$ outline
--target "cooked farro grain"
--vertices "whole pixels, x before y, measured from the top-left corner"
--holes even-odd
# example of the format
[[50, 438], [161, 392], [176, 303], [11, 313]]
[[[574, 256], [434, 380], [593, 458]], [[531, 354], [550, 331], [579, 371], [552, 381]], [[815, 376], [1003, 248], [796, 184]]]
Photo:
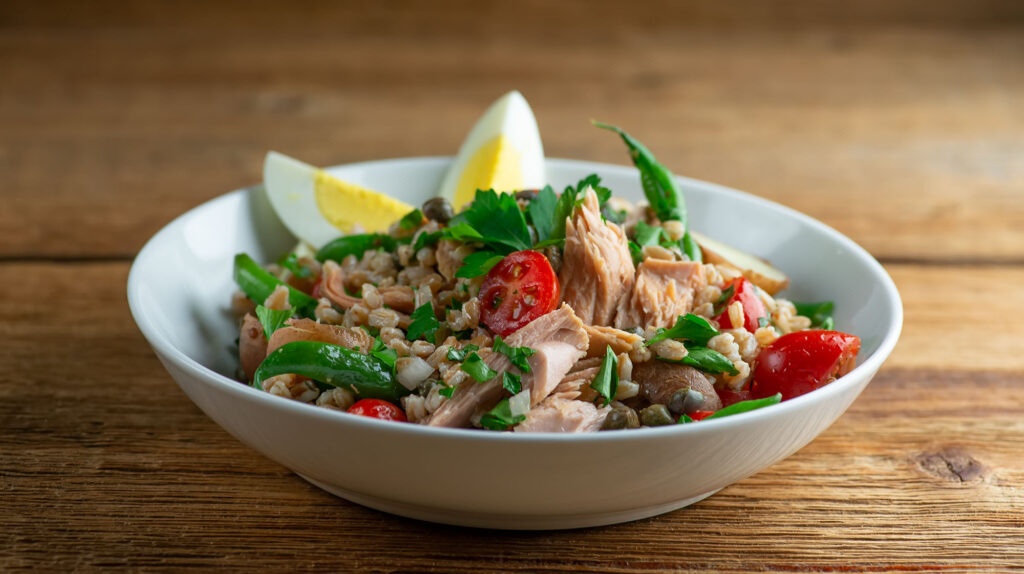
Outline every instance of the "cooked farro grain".
[[720, 327], [725, 328], [742, 329], [745, 322], [744, 310], [742, 302], [737, 299], [728, 305], [728, 319], [731, 325], [723, 325]]
[[778, 338], [779, 334], [774, 327], [768, 326], [758, 328], [754, 335], [757, 341], [760, 346], [767, 346], [774, 342]]
[[662, 228], [671, 241], [677, 241], [683, 238], [686, 230], [682, 222], [675, 220], [662, 222]]
[[383, 304], [383, 299], [377, 287], [369, 283], [367, 283], [362, 285], [362, 295], [363, 303], [368, 309], [373, 310], [381, 308]]
[[642, 248], [643, 258], [647, 259], [666, 260], [671, 261], [677, 259], [674, 253], [668, 249], [659, 245], [647, 245]]
[[429, 342], [424, 340], [418, 340], [412, 342], [410, 349], [411, 349], [411, 354], [422, 358], [426, 358], [433, 354], [435, 350], [435, 346]]
[[278, 285], [270, 295], [266, 299], [263, 303], [263, 306], [272, 310], [285, 310], [291, 308], [289, 301], [289, 291], [287, 287], [283, 285]]
[[323, 392], [317, 397], [316, 402], [317, 406], [323, 407], [336, 410], [346, 410], [355, 403], [355, 395], [350, 390], [342, 388], [332, 388]]
[[284, 374], [268, 378], [263, 382], [263, 386], [266, 391], [271, 394], [303, 402], [312, 402], [319, 396], [319, 390], [313, 382], [303, 377], [291, 374]]
[[399, 316], [394, 310], [383, 308], [376, 308], [369, 312], [367, 320], [367, 324], [371, 327], [378, 328], [396, 328], [400, 320]]
[[327, 297], [319, 298], [314, 314], [316, 320], [322, 323], [337, 325], [343, 323], [344, 319], [344, 315], [336, 310]]
[[660, 358], [672, 361], [680, 361], [688, 355], [688, 351], [682, 342], [671, 339], [667, 339], [656, 342], [648, 347]]

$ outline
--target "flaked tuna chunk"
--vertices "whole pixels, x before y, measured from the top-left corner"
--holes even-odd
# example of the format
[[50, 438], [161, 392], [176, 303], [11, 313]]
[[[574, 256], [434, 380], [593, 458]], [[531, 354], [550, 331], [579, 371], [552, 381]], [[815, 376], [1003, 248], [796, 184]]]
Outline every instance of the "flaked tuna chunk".
[[592, 401], [598, 396], [596, 391], [589, 386], [596, 376], [600, 369], [597, 365], [580, 370], [573, 370], [562, 379], [549, 396], [567, 399], [579, 399], [585, 401]]
[[[581, 322], [567, 305], [563, 305], [558, 309], [538, 318], [505, 338], [506, 343], [514, 347], [526, 346], [535, 349], [536, 353], [529, 359], [532, 373], [523, 375], [521, 381], [523, 388], [531, 390], [531, 405], [540, 400], [555, 387], [578, 359], [586, 353], [588, 339]], [[443, 403], [424, 423], [430, 426], [467, 427], [474, 413], [489, 411], [505, 394], [499, 377], [480, 383], [469, 377], [458, 387], [451, 398]], [[483, 348], [479, 353], [484, 362], [492, 369], [499, 373], [512, 368], [506, 356]]]
[[630, 293], [633, 286], [635, 270], [625, 234], [618, 225], [602, 220], [596, 193], [588, 188], [581, 206], [566, 223], [566, 238], [559, 281], [564, 302], [571, 306], [581, 320], [588, 325], [612, 325], [620, 300]]
[[592, 432], [600, 429], [610, 409], [606, 407], [598, 407], [590, 402], [554, 397], [549, 397], [527, 413], [525, 420], [514, 428], [514, 432], [552, 432], [565, 433]]
[[623, 331], [614, 327], [596, 326], [587, 325], [585, 329], [589, 338], [588, 357], [603, 357], [609, 345], [615, 354], [627, 353], [643, 345], [644, 339], [639, 335]]
[[364, 330], [319, 323], [310, 319], [289, 319], [286, 324], [272, 333], [267, 348], [267, 355], [285, 344], [297, 341], [315, 341], [334, 344], [350, 349], [356, 348], [363, 353], [367, 352], [373, 344], [373, 338]]
[[614, 325], [620, 329], [635, 327], [672, 327], [679, 315], [687, 314], [691, 310], [696, 290], [704, 287], [706, 282], [702, 264], [698, 262], [647, 259], [641, 263], [637, 270], [636, 280], [631, 293], [621, 301]]
[[687, 365], [668, 363], [657, 360], [652, 360], [641, 363], [634, 364], [632, 373], [633, 381], [639, 384], [641, 395], [652, 403], [667, 405], [676, 391], [693, 389], [701, 392], [706, 400], [699, 410], [709, 410], [713, 411], [722, 408], [722, 403], [714, 389], [708, 377], [700, 371]]
[[239, 358], [242, 369], [248, 381], [252, 380], [255, 371], [266, 357], [267, 353], [267, 342], [262, 325], [258, 319], [252, 314], [246, 314], [241, 325], [239, 339]]

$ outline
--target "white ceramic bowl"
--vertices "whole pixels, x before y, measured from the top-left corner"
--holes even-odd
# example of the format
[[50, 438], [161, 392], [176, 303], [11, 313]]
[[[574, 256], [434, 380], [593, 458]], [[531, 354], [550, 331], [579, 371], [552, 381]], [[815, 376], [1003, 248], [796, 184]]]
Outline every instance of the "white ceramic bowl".
[[[135, 321], [168, 371], [195, 404], [235, 437], [323, 489], [354, 502], [391, 513], [436, 522], [503, 529], [557, 529], [611, 524], [652, 516], [689, 505], [788, 456], [812, 440], [842, 414], [872, 378], [895, 345], [902, 323], [902, 306], [895, 286], [881, 266], [864, 250], [835, 230], [792, 210], [748, 194], [681, 177], [693, 228], [771, 260], [790, 275], [793, 285], [785, 294], [795, 300], [834, 300], [836, 327], [862, 337], [859, 367], [831, 385], [776, 406], [731, 417], [686, 425], [578, 435], [500, 433], [389, 423], [315, 407], [259, 392], [231, 378], [238, 362], [231, 349], [238, 332], [228, 310], [233, 255], [245, 251], [259, 261], [273, 261], [296, 241], [275, 218], [260, 186], [229, 193], [197, 207], [170, 223], [146, 244], [134, 262], [128, 281], [128, 298]], [[432, 195], [450, 160], [446, 158], [413, 158], [370, 162], [331, 168], [334, 175], [391, 194], [417, 206]], [[616, 193], [636, 200], [642, 198], [637, 171], [626, 167], [568, 160], [547, 160], [548, 180], [558, 189], [596, 171]]]

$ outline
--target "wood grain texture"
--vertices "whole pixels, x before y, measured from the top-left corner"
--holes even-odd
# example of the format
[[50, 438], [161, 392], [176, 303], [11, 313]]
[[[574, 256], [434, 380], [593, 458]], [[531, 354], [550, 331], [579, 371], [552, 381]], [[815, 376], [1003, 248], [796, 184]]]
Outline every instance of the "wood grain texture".
[[[690, 508], [653, 519], [613, 527], [554, 533], [504, 533], [439, 526], [388, 516], [329, 496], [237, 442], [199, 412], [171, 381], [136, 330], [122, 302], [126, 263], [0, 264], [0, 283], [9, 286], [0, 321], [7, 343], [0, 348], [0, 364], [18, 366], [0, 373], [0, 493], [0, 529], [11, 537], [0, 549], [0, 571], [29, 566], [62, 571], [69, 568], [224, 566], [331, 570], [469, 572], [488, 570], [633, 572], [712, 568], [730, 571], [850, 568], [855, 571], [964, 569], [983, 564], [994, 569], [1024, 564], [1024, 460], [1024, 367], [982, 373], [941, 362], [925, 365], [896, 355], [849, 412], [822, 436], [794, 456]], [[927, 266], [898, 266], [891, 269], [909, 301], [920, 299], [915, 286], [932, 285], [931, 300], [941, 305], [956, 305], [964, 286], [941, 280], [944, 271]], [[910, 307], [903, 347], [936, 331], [960, 328], [967, 357], [979, 352], [988, 327], [965, 327], [951, 314], [916, 320]], [[998, 284], [1000, 269], [979, 270], [977, 281]], [[57, 299], [63, 300], [60, 322], [51, 321]], [[917, 357], [917, 350], [903, 349], [905, 357]]]
[[[130, 255], [169, 218], [211, 197], [258, 181], [263, 154], [272, 147], [322, 165], [393, 156], [451, 154], [484, 106], [506, 89], [519, 88], [531, 99], [550, 156], [628, 163], [620, 143], [588, 126], [592, 116], [625, 125], [650, 145], [675, 172], [744, 189], [805, 211], [848, 234], [880, 257], [1017, 260], [1022, 257], [1024, 162], [1024, 20], [1016, 3], [975, 6], [950, 2], [915, 26], [898, 8], [846, 8], [830, 17], [806, 15], [789, 26], [755, 26], [736, 8], [737, 27], [717, 15], [724, 10], [700, 3], [632, 10], [626, 4], [490, 5], [479, 14], [470, 3], [442, 8], [412, 4], [374, 10], [367, 5], [310, 3], [285, 14], [269, 9], [181, 9], [150, 1], [130, 10], [97, 10], [91, 20], [73, 8], [41, 12], [31, 3], [13, 3], [0, 30], [0, 181], [7, 206], [0, 214], [0, 255]], [[957, 15], [974, 26], [950, 29]], [[776, 18], [803, 11], [799, 3]]]
[[[0, 570], [178, 570], [185, 567], [386, 572], [943, 571], [1024, 570], [1024, 333], [1013, 314], [1024, 300], [1024, 3], [995, 1], [737, 2], [320, 2], [46, 2], [10, 0], [0, 3], [0, 500]], [[627, 163], [620, 143], [588, 127], [591, 116], [623, 124], [653, 148], [676, 172], [744, 189], [802, 210], [850, 235], [882, 260], [902, 293], [907, 321], [899, 345], [874, 382], [836, 424], [796, 455], [687, 509], [619, 526], [550, 533], [493, 532], [434, 525], [385, 515], [327, 495], [233, 439], [197, 410], [163, 370], [132, 322], [123, 294], [129, 259], [160, 226], [201, 201], [259, 180], [262, 156], [269, 147], [321, 164], [395, 156], [451, 154], [486, 103], [512, 87], [522, 90], [535, 108], [549, 156]]]

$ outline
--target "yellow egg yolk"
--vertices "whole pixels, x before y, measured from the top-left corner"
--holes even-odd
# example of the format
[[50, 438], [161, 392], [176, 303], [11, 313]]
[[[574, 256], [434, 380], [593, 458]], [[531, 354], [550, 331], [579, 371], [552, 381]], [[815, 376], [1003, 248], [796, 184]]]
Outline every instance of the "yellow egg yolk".
[[316, 202], [323, 217], [336, 228], [345, 233], [351, 232], [354, 224], [358, 222], [366, 232], [382, 232], [387, 230], [391, 223], [408, 213], [412, 207], [398, 200], [334, 178], [322, 170], [318, 170], [315, 177], [314, 186]]
[[467, 163], [463, 170], [456, 189], [454, 207], [458, 210], [466, 204], [473, 200], [477, 189], [493, 189], [498, 192], [507, 192], [519, 190], [523, 185], [520, 154], [507, 140], [504, 135], [498, 135], [480, 147]]

